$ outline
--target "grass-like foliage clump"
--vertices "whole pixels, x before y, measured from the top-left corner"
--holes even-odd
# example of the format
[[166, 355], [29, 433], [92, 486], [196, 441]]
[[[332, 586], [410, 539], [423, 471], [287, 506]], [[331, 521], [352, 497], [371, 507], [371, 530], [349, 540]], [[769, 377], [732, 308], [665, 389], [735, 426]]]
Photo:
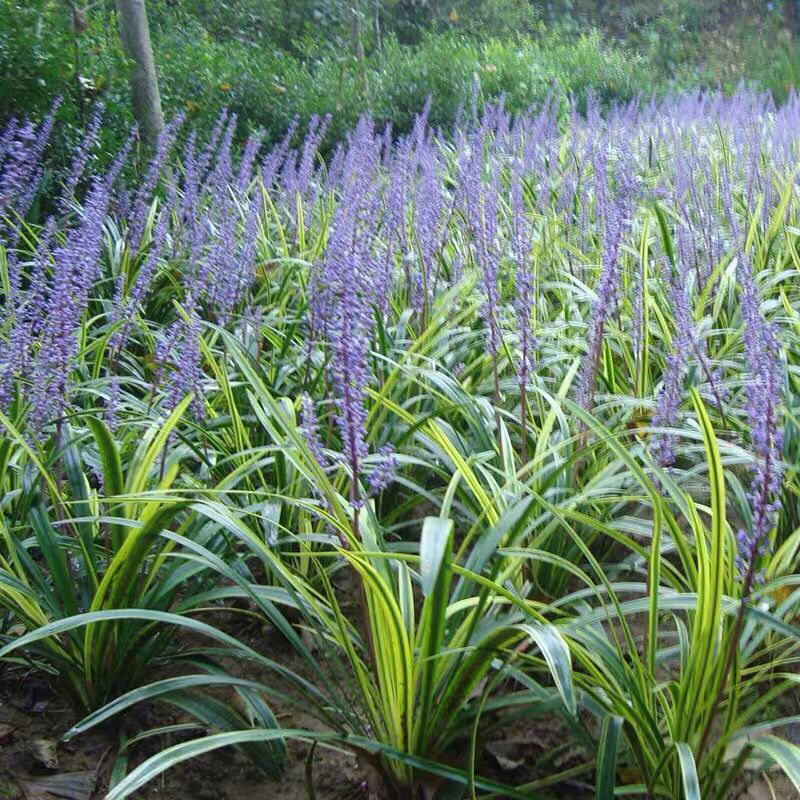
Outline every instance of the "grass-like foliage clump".
[[[592, 93], [579, 107], [556, 94], [526, 115], [468, 106], [449, 133], [430, 126], [427, 105], [400, 139], [363, 117], [327, 160], [320, 157], [332, 120], [323, 116], [269, 148], [255, 135], [237, 149], [235, 116], [224, 112], [207, 138], [174, 118], [145, 166], [134, 133], [104, 171], [92, 167], [102, 132], [102, 108], [96, 108], [57, 194], [38, 196], [53, 121], [11, 121], [0, 136], [0, 652], [4, 670], [43, 674], [75, 712], [70, 738], [151, 700], [179, 709], [185, 720], [165, 730], [177, 742], [141, 761], [134, 741], [120, 741], [106, 796], [124, 798], [174, 764], [228, 745], [238, 746], [270, 777], [281, 774], [290, 738], [357, 753], [374, 786], [394, 797], [552, 797], [580, 786], [596, 798], [635, 796], [721, 800], [737, 796], [743, 777], [780, 767], [800, 790], [800, 749], [791, 740], [800, 629], [797, 396], [800, 355], [800, 96], [777, 108], [765, 95], [689, 94], [602, 110]], [[494, 768], [486, 745], [500, 728], [521, 724], [564, 731], [560, 743], [514, 778]], [[238, 636], [237, 617], [258, 621], [265, 645]], [[292, 708], [316, 722], [293, 725]]]

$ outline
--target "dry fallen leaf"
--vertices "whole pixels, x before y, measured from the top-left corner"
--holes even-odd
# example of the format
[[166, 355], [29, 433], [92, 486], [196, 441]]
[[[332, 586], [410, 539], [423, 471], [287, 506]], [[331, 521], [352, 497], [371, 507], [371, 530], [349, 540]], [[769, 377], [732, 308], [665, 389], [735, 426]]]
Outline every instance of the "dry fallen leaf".
[[523, 749], [518, 741], [508, 741], [502, 740], [500, 741], [487, 743], [486, 748], [489, 753], [495, 758], [500, 768], [505, 771], [513, 771], [524, 765], [525, 758], [519, 756], [523, 753]]
[[96, 781], [96, 771], [84, 771], [82, 772], [65, 773], [49, 776], [25, 779], [20, 781], [25, 795], [26, 800], [51, 800], [56, 797], [65, 800], [88, 800], [94, 789]]
[[31, 741], [29, 750], [36, 762], [48, 769], [58, 769], [58, 762], [56, 749], [57, 745], [54, 740], [43, 738], [38, 738]]

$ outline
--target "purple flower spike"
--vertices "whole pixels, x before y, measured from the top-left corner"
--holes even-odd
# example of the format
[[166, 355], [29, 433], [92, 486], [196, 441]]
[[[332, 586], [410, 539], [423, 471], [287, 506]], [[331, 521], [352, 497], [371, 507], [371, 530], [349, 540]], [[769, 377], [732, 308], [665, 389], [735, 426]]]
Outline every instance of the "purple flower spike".
[[35, 431], [41, 431], [46, 422], [62, 416], [70, 400], [70, 376], [79, 345], [78, 331], [88, 303], [90, 292], [99, 278], [99, 262], [103, 228], [110, 202], [109, 189], [105, 181], [95, 181], [88, 195], [82, 211], [81, 223], [69, 232], [64, 243], [55, 250], [52, 285], [43, 310], [43, 320], [39, 346], [32, 372], [32, 402], [31, 421]]
[[523, 203], [521, 178], [517, 174], [512, 185], [512, 201], [511, 205], [512, 217], [512, 241], [514, 258], [516, 267], [515, 278], [516, 295], [514, 301], [514, 306], [519, 336], [520, 354], [519, 385], [522, 393], [528, 389], [534, 369], [534, 353], [537, 345], [532, 326], [532, 317], [535, 298], [534, 278], [530, 269], [531, 247], [531, 236], [530, 223], [526, 216]]
[[394, 480], [397, 467], [397, 461], [393, 447], [389, 442], [379, 449], [378, 454], [380, 459], [378, 463], [373, 469], [368, 478], [369, 487], [371, 496], [375, 496], [388, 487]]
[[139, 248], [147, 221], [149, 208], [152, 202], [152, 195], [184, 119], [183, 115], [178, 115], [167, 125], [159, 135], [155, 153], [137, 193], [131, 212], [131, 224], [129, 233], [128, 244], [131, 252], [136, 252]]
[[59, 204], [60, 211], [64, 213], [73, 201], [77, 185], [84, 172], [92, 151], [97, 144], [99, 132], [103, 117], [104, 109], [102, 103], [98, 102], [95, 107], [73, 162], [72, 170], [65, 184]]
[[[664, 282], [667, 287], [672, 306], [675, 328], [673, 339], [672, 351], [666, 358], [667, 363], [662, 386], [652, 424], [658, 427], [669, 427], [675, 423], [682, 393], [683, 378], [685, 373], [688, 353], [695, 347], [692, 321], [685, 287], [676, 279], [669, 262], [665, 257], [663, 269]], [[674, 437], [666, 433], [659, 433], [656, 438], [656, 457], [661, 466], [671, 466], [675, 461], [674, 445]]]
[[0, 179], [0, 213], [13, 206], [15, 202], [27, 187], [27, 181], [37, 167], [34, 158], [33, 152], [36, 139], [34, 125], [29, 122], [16, 131], [7, 148], [7, 156]]
[[321, 467], [326, 467], [328, 463], [319, 434], [319, 427], [314, 402], [308, 394], [304, 393], [301, 397], [301, 422], [299, 429], [313, 455]]
[[737, 273], [742, 290], [741, 307], [744, 324], [744, 351], [749, 375], [745, 386], [746, 410], [752, 450], [755, 462], [749, 496], [752, 516], [751, 531], [740, 531], [738, 537], [739, 545], [738, 564], [747, 584], [754, 579], [757, 562], [766, 545], [780, 507], [778, 497], [781, 487], [782, 473], [781, 452], [782, 446], [781, 413], [782, 386], [779, 347], [775, 328], [763, 318], [749, 260], [744, 253], [740, 253]]
[[603, 142], [601, 151], [594, 156], [595, 204], [597, 217], [603, 228], [602, 259], [602, 270], [595, 288], [596, 298], [592, 304], [587, 333], [587, 352], [582, 364], [577, 397], [579, 404], [588, 411], [593, 407], [596, 377], [602, 352], [602, 345], [606, 325], [616, 312], [620, 280], [619, 257], [623, 232], [628, 224], [631, 210], [629, 184], [624, 182], [615, 196], [608, 198], [607, 159], [607, 142]]
[[167, 378], [165, 388], [167, 409], [174, 409], [188, 393], [195, 394], [190, 408], [196, 419], [203, 419], [205, 410], [202, 399], [202, 358], [198, 342], [201, 335], [202, 323], [192, 297], [188, 296], [184, 304], [188, 319], [180, 319], [170, 327], [156, 354], [156, 358], [162, 370], [172, 356], [172, 369]]
[[16, 202], [15, 213], [20, 217], [26, 216], [32, 204], [43, 175], [42, 156], [55, 124], [55, 117], [63, 99], [59, 96], [54, 101], [47, 115], [39, 127], [35, 140], [30, 152], [29, 169], [25, 177], [25, 185]]

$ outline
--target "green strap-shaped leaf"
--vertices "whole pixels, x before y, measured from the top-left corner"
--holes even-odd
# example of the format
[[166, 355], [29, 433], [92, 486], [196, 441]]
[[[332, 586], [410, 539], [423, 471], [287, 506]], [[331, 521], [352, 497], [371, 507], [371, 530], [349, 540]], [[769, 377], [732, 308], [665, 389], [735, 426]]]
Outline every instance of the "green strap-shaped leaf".
[[423, 595], [427, 597], [432, 591], [436, 583], [439, 572], [442, 565], [452, 530], [453, 524], [451, 520], [434, 517], [427, 517], [424, 521], [422, 530], [420, 546], [421, 566], [421, 579]]
[[[237, 732], [251, 728], [246, 719], [233, 708], [222, 701], [200, 692], [184, 691], [174, 691], [163, 696], [162, 700], [177, 707], [205, 723], [213, 729], [222, 731]], [[286, 746], [284, 737], [278, 737], [273, 739], [250, 741], [233, 744], [236, 748], [245, 753], [255, 766], [264, 773], [274, 779], [279, 776], [285, 763]], [[268, 719], [257, 719], [258, 727], [262, 729], [281, 729], [271, 712]]]
[[[103, 483], [105, 494], [112, 497], [123, 494], [123, 472], [118, 448], [110, 431], [103, 421], [95, 417], [88, 417], [85, 421], [94, 438], [103, 467]], [[111, 525], [110, 530], [114, 551], [116, 552], [122, 544], [125, 533], [124, 528], [120, 525]]]
[[604, 718], [599, 741], [596, 774], [595, 800], [612, 800], [616, 784], [616, 769], [618, 745], [623, 721], [621, 716], [609, 715]]
[[255, 682], [230, 676], [202, 674], [194, 674], [164, 679], [139, 687], [121, 695], [87, 716], [68, 730], [62, 738], [66, 741], [132, 706], [145, 701], [164, 696], [172, 692], [201, 688], [225, 686], [263, 690], [263, 686]]
[[[468, 782], [468, 776], [464, 771], [445, 764], [432, 761], [410, 754], [404, 753], [375, 741], [328, 732], [293, 729], [253, 729], [245, 731], [216, 734], [174, 745], [154, 755], [141, 764], [107, 794], [105, 800], [122, 800], [171, 767], [192, 758], [223, 747], [251, 742], [264, 742], [290, 738], [318, 742], [324, 746], [336, 748], [344, 746], [352, 750], [383, 755], [426, 772], [466, 786]], [[515, 800], [541, 800], [541, 796], [527, 791], [523, 792], [497, 782], [477, 777], [475, 781], [475, 788]]]
[[576, 712], [576, 701], [572, 678], [572, 668], [569, 648], [557, 627], [551, 624], [541, 623], [527, 623], [519, 625], [517, 629], [522, 631], [532, 638], [539, 648], [549, 668], [559, 693], [566, 707], [573, 716]]
[[677, 743], [676, 748], [680, 764], [684, 794], [684, 800], [701, 800], [701, 795], [694, 757], [690, 747], [685, 743]]
[[451, 558], [453, 524], [451, 520], [429, 517], [424, 520], [420, 547], [422, 584], [425, 599], [421, 613], [418, 631], [419, 658], [414, 666], [415, 686], [418, 690], [418, 708], [415, 714], [413, 733], [415, 741], [422, 742], [433, 730], [428, 726], [438, 681], [444, 665], [440, 657], [446, 622], [446, 616], [451, 580], [450, 562]]
[[783, 739], [770, 735], [752, 741], [753, 749], [765, 754], [781, 767], [796, 789], [800, 792], [800, 747]]

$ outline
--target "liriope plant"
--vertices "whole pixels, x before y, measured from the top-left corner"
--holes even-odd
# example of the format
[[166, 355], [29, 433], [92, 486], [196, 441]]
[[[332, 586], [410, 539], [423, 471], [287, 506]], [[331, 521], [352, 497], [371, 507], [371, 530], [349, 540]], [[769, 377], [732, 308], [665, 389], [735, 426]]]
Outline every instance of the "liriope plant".
[[[572, 650], [576, 703], [596, 719], [589, 733], [573, 730], [587, 756], [575, 769], [596, 773], [597, 793], [612, 791], [616, 760], [638, 771], [634, 788], [675, 797], [695, 790], [725, 795], [738, 769], [778, 758], [791, 775], [791, 745], [754, 739], [771, 725], [770, 703], [791, 686], [798, 537], [796, 450], [798, 251], [796, 186], [798, 98], [779, 108], [744, 90], [730, 99], [711, 92], [601, 112], [590, 99], [583, 114], [557, 100], [514, 120], [497, 105], [449, 137], [429, 132], [424, 111], [409, 136], [394, 140], [365, 118], [326, 165], [314, 161], [324, 123], [314, 122], [301, 149], [288, 137], [260, 159], [257, 135], [237, 154], [235, 117], [224, 113], [207, 143], [188, 134], [181, 156], [174, 155], [181, 119], [172, 120], [135, 185], [125, 188], [119, 175], [127, 148], [105, 174], [81, 177], [99, 124], [95, 116], [74, 169], [45, 219], [29, 213], [52, 118], [39, 127], [14, 121], [3, 134], [0, 218], [0, 404], [10, 423], [0, 449], [3, 491], [7, 655], [74, 645], [64, 687], [78, 709], [92, 708], [125, 688], [94, 659], [113, 658], [116, 630], [161, 630], [125, 613], [169, 613], [175, 626], [206, 610], [174, 592], [178, 575], [188, 574], [206, 604], [248, 598], [298, 651], [321, 685], [318, 660], [288, 620], [298, 618], [347, 665], [337, 676], [365, 699], [361, 716], [301, 680], [269, 665], [314, 705], [338, 742], [346, 739], [398, 787], [422, 783], [453, 746], [445, 718], [431, 740], [417, 735], [391, 686], [399, 674], [396, 655], [429, 646], [427, 624], [410, 612], [407, 589], [435, 621], [425, 545], [452, 522], [447, 620], [471, 619], [473, 603], [501, 626], [553, 623]], [[479, 705], [471, 695], [453, 717], [471, 723], [471, 757], [445, 776], [455, 785], [492, 792], [476, 766], [485, 708], [503, 709], [506, 691], [542, 678], [542, 661], [528, 634], [492, 661]], [[204, 682], [225, 682], [207, 663], [182, 686], [157, 682], [103, 712], [150, 696], [187, 708]], [[450, 678], [468, 655], [443, 637], [440, 662], [455, 671], [420, 670], [418, 685], [458, 698]], [[138, 474], [136, 433], [151, 425], [162, 445], [137, 490], [120, 491], [116, 473]], [[381, 661], [374, 656], [377, 621], [398, 619], [403, 620]], [[345, 605], [335, 575], [357, 573], [355, 606]], [[250, 731], [241, 736], [281, 742], [290, 733]], [[104, 487], [95, 493], [87, 469], [102, 464]], [[225, 736], [180, 749], [183, 755], [232, 740]], [[105, 469], [118, 432], [120, 469]], [[71, 620], [57, 637], [48, 626], [56, 616]], [[738, 729], [749, 744], [731, 762]], [[180, 408], [168, 436], [155, 429]], [[146, 599], [162, 611], [125, 609]], [[411, 692], [412, 711], [430, 689]]]
[[[182, 666], [185, 672], [200, 663], [205, 682], [220, 671], [212, 659], [183, 651], [177, 634], [217, 578], [215, 571], [175, 558], [176, 543], [162, 536], [169, 528], [216, 553], [225, 553], [229, 543], [191, 510], [192, 494], [175, 486], [185, 454], [179, 448], [165, 458], [165, 448], [192, 397], [188, 397], [159, 425], [149, 425], [123, 467], [119, 443], [100, 419], [88, 416], [63, 427], [64, 445], [59, 455], [30, 445], [6, 416], [0, 418], [6, 432], [3, 483], [20, 487], [0, 518], [0, 608], [11, 620], [16, 636], [5, 636], [0, 655], [8, 665], [25, 665], [49, 675], [53, 686], [79, 715], [95, 710], [148, 683], [164, 666]], [[271, 710], [251, 684], [216, 680], [234, 687], [241, 696], [246, 715], [194, 688], [190, 680], [168, 696], [171, 702], [203, 722], [223, 728], [245, 728], [248, 714], [263, 725], [277, 725]], [[279, 774], [285, 755], [281, 741], [270, 746], [256, 744], [245, 749], [268, 775]], [[200, 623], [194, 629], [213, 637], [217, 631]], [[80, 441], [93, 443], [79, 450]]]
[[[771, 704], [797, 687], [789, 666], [796, 661], [800, 630], [792, 622], [797, 612], [796, 597], [766, 606], [754, 602], [736, 569], [735, 537], [728, 522], [725, 471], [714, 431], [702, 400], [694, 391], [694, 405], [705, 450], [710, 504], [698, 501], [638, 447], [629, 453], [626, 444], [576, 408], [590, 431], [604, 439], [639, 487], [639, 523], [627, 531], [615, 520], [604, 525], [576, 509], [550, 509], [583, 554], [579, 565], [553, 555], [547, 557], [583, 584], [581, 588], [562, 597], [555, 603], [568, 616], [563, 630], [572, 652], [575, 682], [606, 714], [597, 765], [597, 786], [673, 798], [728, 797], [744, 767], [774, 759], [796, 783], [798, 747], [765, 734], [791, 722], [776, 715]], [[597, 559], [585, 542], [581, 527], [590, 527], [630, 552], [612, 571]], [[517, 547], [499, 551], [524, 561], [542, 556]], [[629, 777], [619, 787], [616, 769], [623, 764]], [[743, 629], [737, 624], [741, 614], [748, 621]], [[766, 596], [772, 597], [772, 585], [765, 585]]]
[[[474, 691], [490, 676], [512, 680], [516, 670], [524, 670], [534, 706], [552, 707], [552, 698], [578, 730], [568, 648], [561, 634], [547, 619], [545, 605], [529, 601], [504, 583], [494, 547], [483, 541], [455, 558], [452, 521], [448, 517], [460, 476], [456, 471], [439, 516], [424, 519], [417, 553], [393, 549], [384, 538], [370, 505], [362, 508], [357, 534], [353, 531], [347, 494], [327, 477], [297, 427], [292, 408], [272, 398], [257, 381], [252, 386], [259, 417], [306, 482], [313, 483], [323, 504], [311, 496], [284, 499], [306, 509], [306, 520], [329, 528], [297, 535], [281, 526], [279, 537], [293, 539], [312, 566], [302, 572], [280, 556], [248, 521], [212, 499], [197, 504], [197, 512], [217, 521], [259, 560], [276, 585], [272, 591], [247, 582], [199, 544], [178, 537], [200, 562], [212, 565], [236, 583], [237, 589], [212, 591], [205, 597], [248, 597], [292, 644], [307, 665], [311, 678], [303, 677], [243, 649], [240, 655], [269, 665], [276, 683], [264, 685], [266, 695], [285, 687], [329, 728], [330, 735], [293, 731], [261, 734], [267, 742], [277, 735], [314, 739], [354, 750], [399, 795], [442, 782], [523, 797], [526, 789], [498, 785], [476, 774], [473, 764], [453, 749], [473, 724], [478, 730], [481, 704]], [[111, 792], [110, 797], [122, 797], [172, 764], [235, 740], [215, 737], [177, 746], [138, 767]], [[482, 491], [478, 493], [490, 513], [484, 537], [494, 542], [515, 540], [530, 510], [525, 502], [501, 515]], [[180, 686], [148, 685], [96, 712], [74, 728], [77, 734], [140, 700], [160, 695], [167, 700]], [[363, 626], [355, 623], [348, 610], [352, 600], [335, 587], [341, 569], [350, 569], [356, 578], [364, 615]], [[285, 609], [299, 612], [314, 643], [313, 648], [286, 622]], [[552, 696], [535, 682], [549, 673]], [[503, 710], [502, 698], [494, 698], [493, 714]], [[464, 482], [478, 483], [467, 465]], [[254, 741], [255, 732], [245, 731], [240, 742]]]

